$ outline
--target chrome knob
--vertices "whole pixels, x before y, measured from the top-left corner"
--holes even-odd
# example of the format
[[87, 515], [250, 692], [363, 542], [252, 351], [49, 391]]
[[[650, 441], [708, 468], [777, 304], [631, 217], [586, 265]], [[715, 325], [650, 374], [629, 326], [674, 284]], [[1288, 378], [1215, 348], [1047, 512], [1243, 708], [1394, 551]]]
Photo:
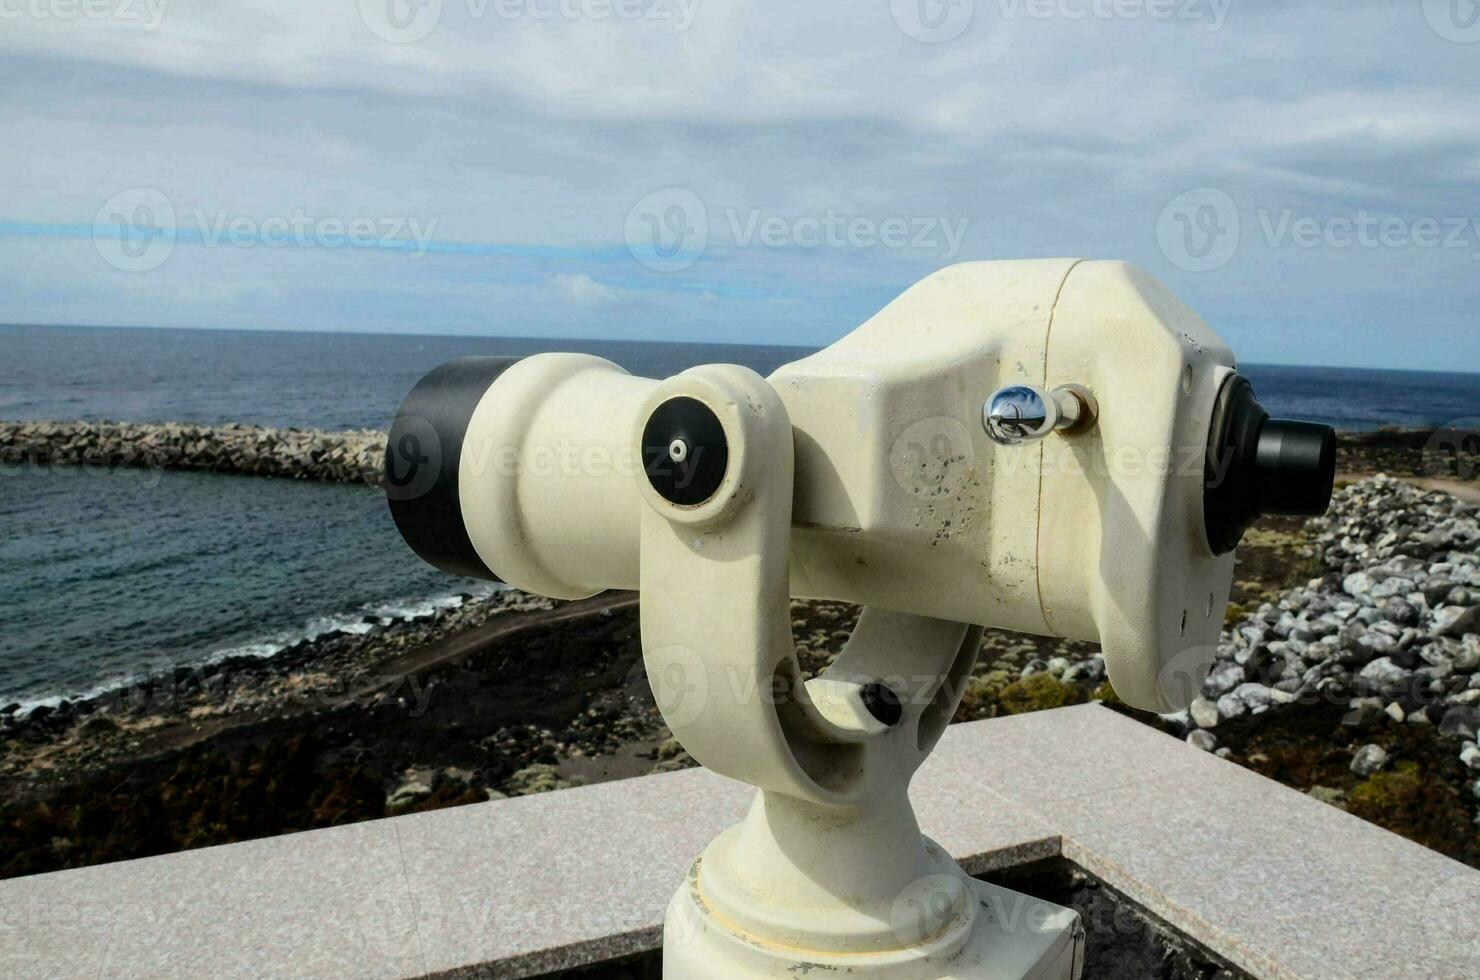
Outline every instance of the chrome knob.
[[983, 408], [983, 426], [989, 438], [1002, 445], [1013, 446], [1043, 438], [1055, 431], [1068, 435], [1083, 431], [1093, 424], [1097, 410], [1095, 400], [1088, 390], [1078, 385], [1065, 385], [1049, 390], [1027, 385], [1012, 385], [1000, 389], [987, 399]]

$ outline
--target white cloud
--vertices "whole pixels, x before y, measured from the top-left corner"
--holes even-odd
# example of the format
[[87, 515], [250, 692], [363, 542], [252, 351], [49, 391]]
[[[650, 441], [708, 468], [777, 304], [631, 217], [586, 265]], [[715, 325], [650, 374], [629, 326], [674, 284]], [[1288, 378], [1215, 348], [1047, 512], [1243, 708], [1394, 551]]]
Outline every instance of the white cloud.
[[[1475, 262], [1459, 254], [1394, 250], [1293, 252], [1246, 243], [1223, 270], [1186, 275], [1158, 251], [1155, 223], [1166, 203], [1190, 187], [1221, 187], [1248, 215], [1290, 208], [1320, 218], [1365, 210], [1417, 216], [1480, 215], [1480, 106], [1473, 100], [1476, 47], [1444, 42], [1414, 3], [1235, 2], [1224, 24], [1004, 16], [1008, 0], [975, 0], [973, 22], [952, 42], [922, 45], [897, 28], [885, 0], [698, 2], [686, 31], [671, 22], [497, 14], [499, 0], [443, 0], [436, 28], [417, 43], [389, 44], [368, 29], [359, 0], [169, 1], [156, 31], [124, 23], [24, 17], [0, 23], [0, 222], [87, 224], [101, 203], [128, 187], [158, 187], [181, 211], [224, 209], [259, 220], [305, 211], [312, 217], [435, 219], [437, 243], [488, 246], [469, 255], [451, 249], [411, 264], [383, 256], [180, 254], [117, 301], [117, 322], [230, 320], [284, 326], [337, 322], [351, 289], [388, 299], [355, 307], [354, 324], [376, 329], [485, 323], [494, 303], [517, 310], [516, 332], [732, 330], [736, 336], [821, 341], [851, 326], [936, 262], [934, 255], [832, 250], [808, 253], [716, 248], [727, 210], [793, 219], [834, 211], [871, 219], [937, 217], [970, 224], [961, 258], [1109, 255], [1145, 264], [1217, 325], [1259, 315], [1318, 322], [1334, 296], [1360, 297], [1359, 317], [1396, 317], [1457, 338], [1480, 358], [1468, 312], [1480, 305]], [[712, 236], [704, 259], [683, 273], [653, 276], [627, 255], [622, 233], [632, 205], [664, 186], [691, 189], [707, 208]], [[66, 319], [54, 298], [66, 290], [106, 297], [94, 262], [52, 263], [37, 238], [4, 237], [8, 282], [49, 285], [0, 293], [0, 320]], [[1292, 339], [1312, 359], [1343, 330]], [[220, 291], [211, 302], [193, 286], [204, 280]]]
[[584, 307], [602, 306], [616, 301], [619, 296], [617, 291], [593, 279], [585, 273], [561, 273], [552, 277], [549, 284], [557, 296], [568, 302]]

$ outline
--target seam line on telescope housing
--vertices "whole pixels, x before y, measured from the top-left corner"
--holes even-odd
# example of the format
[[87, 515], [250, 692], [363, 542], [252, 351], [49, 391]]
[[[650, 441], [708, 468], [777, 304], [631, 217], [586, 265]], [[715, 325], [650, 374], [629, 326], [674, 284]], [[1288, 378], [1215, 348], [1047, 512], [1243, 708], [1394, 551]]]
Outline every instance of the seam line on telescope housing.
[[[1049, 357], [1054, 321], [1066, 287], [1075, 270], [1083, 263], [1084, 259], [1075, 259], [1064, 271], [1055, 289], [1044, 332], [1042, 364], [1043, 368], [1039, 383], [1046, 388], [1050, 370]], [[1044, 622], [1051, 629], [1055, 629], [1049, 605], [1045, 600], [1045, 591], [1036, 558], [1042, 551], [1044, 532], [1042, 511], [1041, 506], [1036, 513], [1033, 544], [1035, 554], [1034, 587]], [[1042, 446], [1038, 448], [1040, 461], [1036, 491], [1041, 502], [1043, 490]]]
[[463, 443], [471, 417], [490, 387], [519, 357], [465, 357], [443, 364], [425, 375], [409, 393], [399, 409], [387, 439], [385, 465], [387, 499], [394, 522], [407, 543], [423, 560], [445, 571], [464, 576], [501, 581], [482, 559], [471, 542], [463, 519], [458, 484]]

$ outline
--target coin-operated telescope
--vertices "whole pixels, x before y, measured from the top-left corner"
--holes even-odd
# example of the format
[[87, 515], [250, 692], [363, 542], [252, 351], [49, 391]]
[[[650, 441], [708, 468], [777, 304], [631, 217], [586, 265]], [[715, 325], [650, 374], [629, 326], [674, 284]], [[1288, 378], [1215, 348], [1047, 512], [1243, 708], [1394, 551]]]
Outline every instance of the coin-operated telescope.
[[[390, 433], [387, 460], [391, 512], [408, 543], [427, 561], [453, 572], [498, 579], [529, 592], [570, 600], [613, 588], [639, 590], [646, 671], [667, 725], [699, 763], [760, 789], [748, 816], [709, 845], [673, 898], [665, 927], [665, 977], [792, 977], [798, 969], [835, 968], [885, 978], [1078, 976], [1083, 936], [1075, 913], [976, 882], [918, 829], [906, 787], [953, 717], [986, 626], [1101, 643], [1112, 686], [1128, 704], [1163, 712], [1186, 706], [1210, 665], [1230, 589], [1235, 544], [1259, 514], [1321, 514], [1332, 492], [1335, 446], [1330, 428], [1268, 419], [1223, 342], [1158, 282], [1124, 263], [1047, 260], [958, 264], [922, 280], [838, 343], [764, 377], [732, 364], [697, 367], [662, 381], [634, 377], [604, 359], [576, 354], [458, 360], [432, 371], [408, 395]], [[805, 680], [796, 660], [788, 601], [794, 596], [847, 600], [865, 607], [853, 635], [829, 670]], [[1015, 930], [987, 911], [1008, 899], [1039, 907]]]

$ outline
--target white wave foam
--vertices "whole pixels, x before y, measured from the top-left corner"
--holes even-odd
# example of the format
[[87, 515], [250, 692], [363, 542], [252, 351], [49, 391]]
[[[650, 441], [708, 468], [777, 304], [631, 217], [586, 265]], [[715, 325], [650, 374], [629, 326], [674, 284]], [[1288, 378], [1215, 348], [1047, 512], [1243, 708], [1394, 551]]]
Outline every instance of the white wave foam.
[[487, 583], [474, 586], [467, 592], [365, 605], [346, 615], [314, 617], [302, 629], [280, 631], [267, 637], [212, 652], [201, 663], [212, 664], [236, 657], [270, 657], [297, 643], [322, 637], [335, 632], [363, 635], [378, 627], [429, 616], [444, 610], [457, 608], [465, 603], [464, 594], [470, 595], [476, 601], [509, 588], [501, 583]]
[[24, 716], [38, 707], [55, 707], [63, 701], [84, 701], [118, 690], [140, 684], [183, 666], [208, 666], [239, 657], [265, 659], [276, 655], [300, 642], [311, 641], [335, 632], [363, 635], [376, 628], [433, 615], [441, 611], [457, 608], [464, 604], [466, 594], [476, 601], [510, 588], [502, 583], [480, 583], [463, 592], [365, 605], [345, 615], [315, 617], [298, 629], [280, 630], [244, 643], [218, 649], [201, 656], [176, 659], [159, 657], [149, 670], [117, 675], [84, 690], [16, 700], [20, 705], [16, 712], [17, 716]]

